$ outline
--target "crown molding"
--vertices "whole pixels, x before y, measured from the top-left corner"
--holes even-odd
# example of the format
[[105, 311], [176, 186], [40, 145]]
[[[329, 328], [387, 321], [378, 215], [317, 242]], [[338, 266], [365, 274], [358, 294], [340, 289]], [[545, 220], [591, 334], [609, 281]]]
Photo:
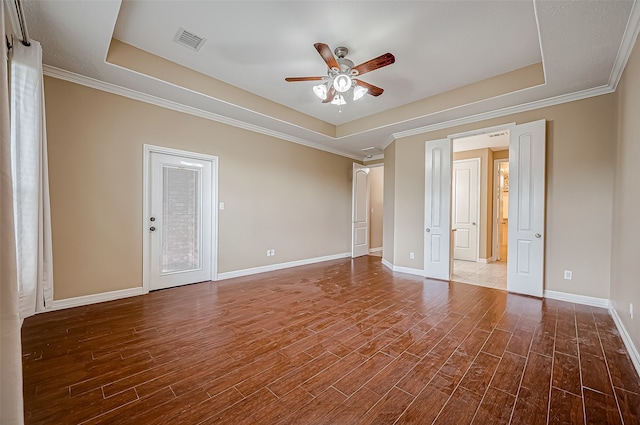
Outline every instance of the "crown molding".
[[[136, 100], [240, 128], [291, 142], [352, 159], [364, 161], [365, 157], [352, 154], [280, 132], [182, 104], [88, 77], [47, 65], [43, 65], [43, 71], [45, 75]], [[409, 130], [392, 133], [386, 140], [382, 150], [389, 146], [394, 140], [463, 125], [523, 112], [547, 107], [612, 93], [615, 89], [633, 47], [633, 42], [627, 42], [628, 34], [637, 36], [640, 25], [640, 8], [634, 3], [633, 15], [634, 25], [628, 25], [625, 35], [624, 50], [621, 46], [615, 68], [621, 71], [612, 74], [617, 80], [603, 86], [508, 107], [419, 127]]]
[[254, 132], [284, 140], [348, 158], [362, 161], [365, 157], [355, 155], [304, 139], [266, 128], [203, 110], [120, 86], [98, 80], [48, 65], [43, 65], [43, 71], [44, 75], [113, 94], [118, 95], [175, 111], [180, 112]]
[[631, 54], [636, 41], [640, 33], [640, 6], [637, 0], [635, 0], [632, 6], [632, 8], [623, 37], [609, 80], [609, 84], [613, 89], [615, 91]]
[[607, 85], [581, 91], [553, 97], [536, 101], [512, 106], [491, 111], [442, 122], [392, 134], [385, 148], [393, 141], [398, 139], [422, 134], [461, 125], [468, 124], [518, 113], [557, 105], [611, 93], [615, 91], [610, 85]]

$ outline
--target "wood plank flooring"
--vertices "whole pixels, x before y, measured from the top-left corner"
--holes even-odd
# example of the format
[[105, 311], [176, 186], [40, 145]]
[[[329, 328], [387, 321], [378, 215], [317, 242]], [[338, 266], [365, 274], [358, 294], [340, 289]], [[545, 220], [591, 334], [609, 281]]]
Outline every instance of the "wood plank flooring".
[[386, 424], [640, 424], [640, 382], [613, 322], [605, 309], [520, 296], [489, 288], [430, 280], [391, 272], [382, 266], [378, 256], [333, 261], [215, 283], [208, 282], [155, 292], [142, 296], [28, 317], [23, 326], [23, 361], [26, 424]]

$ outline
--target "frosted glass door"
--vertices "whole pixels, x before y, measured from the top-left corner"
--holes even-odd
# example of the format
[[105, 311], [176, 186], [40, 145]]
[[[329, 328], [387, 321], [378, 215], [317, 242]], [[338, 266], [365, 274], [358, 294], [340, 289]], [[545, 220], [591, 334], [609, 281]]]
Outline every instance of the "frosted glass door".
[[163, 154], [151, 153], [151, 213], [148, 224], [151, 241], [151, 274], [150, 289], [159, 289], [207, 280], [211, 280], [211, 165], [209, 161], [198, 160]]
[[162, 274], [199, 270], [202, 264], [200, 256], [201, 250], [201, 185], [202, 173], [200, 169], [194, 169], [180, 168], [167, 164], [163, 168], [162, 219], [163, 225], [160, 229], [162, 244], [162, 265], [161, 270]]

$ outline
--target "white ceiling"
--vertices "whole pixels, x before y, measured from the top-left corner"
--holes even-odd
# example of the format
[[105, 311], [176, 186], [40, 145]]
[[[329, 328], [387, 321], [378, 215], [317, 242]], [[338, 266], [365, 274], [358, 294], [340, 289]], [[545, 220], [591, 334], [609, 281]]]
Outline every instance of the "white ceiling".
[[[613, 91], [640, 27], [640, 7], [633, 1], [351, 1], [143, 1], [93, 0], [41, 1], [23, 0], [30, 36], [42, 43], [47, 74], [165, 105], [348, 156], [364, 158], [363, 147], [383, 148], [396, 136], [447, 126], [454, 122], [468, 122], [494, 115], [533, 107]], [[250, 92], [337, 126], [542, 61], [547, 82], [540, 86], [380, 126], [343, 137], [329, 137], [291, 123], [107, 63], [105, 58], [112, 37]], [[320, 76], [326, 74], [326, 66], [312, 45], [317, 42], [350, 48], [348, 57], [357, 64], [387, 52], [394, 54], [397, 63], [361, 76], [363, 80], [386, 89], [380, 97], [368, 96], [339, 110], [335, 105], [323, 104], [311, 93], [312, 82], [285, 83], [286, 76]], [[197, 53], [172, 41], [180, 26], [208, 39]]]

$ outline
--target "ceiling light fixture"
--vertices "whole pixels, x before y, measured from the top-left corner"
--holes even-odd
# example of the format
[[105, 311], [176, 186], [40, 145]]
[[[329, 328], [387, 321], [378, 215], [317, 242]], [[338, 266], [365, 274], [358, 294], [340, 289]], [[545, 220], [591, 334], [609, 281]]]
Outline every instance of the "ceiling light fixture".
[[345, 100], [343, 95], [339, 94], [337, 94], [331, 102], [331, 104], [337, 105], [342, 106], [340, 105], [345, 105], [347, 102]]
[[321, 84], [319, 85], [313, 86], [313, 91], [316, 96], [322, 100], [325, 100], [327, 96], [328, 90], [327, 85], [325, 84]]
[[351, 77], [345, 74], [341, 73], [336, 76], [333, 81], [333, 85], [336, 91], [343, 93], [347, 92], [351, 87], [352, 85], [352, 81]]
[[336, 47], [333, 55], [328, 45], [320, 42], [313, 45], [324, 60], [328, 67], [327, 76], [299, 77], [288, 77], [284, 79], [289, 82], [312, 81], [322, 81], [313, 87], [313, 93], [325, 103], [329, 103], [340, 106], [360, 99], [366, 94], [378, 97], [385, 90], [355, 78], [363, 74], [394, 63], [395, 59], [393, 55], [388, 53], [356, 66], [353, 62], [345, 57], [349, 50], [345, 47]]

